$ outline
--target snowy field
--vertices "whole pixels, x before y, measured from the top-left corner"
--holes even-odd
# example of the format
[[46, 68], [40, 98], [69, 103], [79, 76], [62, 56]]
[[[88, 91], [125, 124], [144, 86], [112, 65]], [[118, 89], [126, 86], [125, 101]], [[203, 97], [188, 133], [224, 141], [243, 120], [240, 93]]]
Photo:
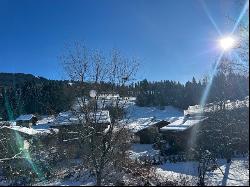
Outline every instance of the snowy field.
[[[221, 171], [217, 169], [208, 173], [206, 179], [206, 183], [207, 185], [218, 186], [249, 186], [249, 173], [248, 166], [249, 162], [248, 159], [244, 158], [235, 158], [234, 160], [233, 158], [231, 163], [226, 163], [226, 160], [222, 159], [218, 160], [218, 163], [221, 169], [225, 175], [223, 175]], [[177, 180], [182, 177], [186, 177], [190, 179], [191, 179], [192, 183], [195, 185], [197, 178], [197, 167], [198, 163], [196, 162], [179, 162], [175, 163], [166, 163], [162, 165], [161, 165], [157, 168], [157, 172], [162, 176], [167, 179], [177, 179]]]
[[[244, 186], [249, 185], [249, 162], [248, 158], [234, 158], [231, 163], [227, 164], [225, 159], [219, 159], [217, 162], [220, 168], [210, 172], [207, 175], [206, 181], [208, 185], [217, 186]], [[183, 178], [189, 179], [192, 184], [195, 185], [197, 180], [197, 176], [198, 174], [197, 170], [198, 162], [179, 162], [173, 163], [167, 162], [164, 164], [156, 166], [157, 175], [159, 173], [161, 179], [175, 180], [179, 180]], [[159, 152], [153, 149], [151, 144], [134, 144], [131, 149], [131, 158], [137, 158], [141, 156], [151, 156], [159, 154]], [[225, 175], [221, 174], [221, 170], [222, 170]]]
[[[219, 159], [217, 162], [221, 170], [217, 169], [213, 171], [207, 173], [206, 181], [206, 185], [217, 186], [249, 186], [249, 173], [248, 166], [249, 162], [247, 158], [234, 158], [231, 163], [227, 164], [225, 159]], [[189, 161], [190, 162], [181, 162], [171, 163], [167, 162], [164, 164], [155, 166], [156, 168], [156, 172], [158, 175], [160, 180], [179, 181], [184, 179], [187, 180], [189, 185], [197, 185], [197, 169], [198, 163]], [[46, 185], [51, 186], [55, 185], [66, 186], [90, 186], [95, 184], [93, 178], [90, 177], [82, 172], [81, 178], [73, 175], [70, 179], [49, 181], [36, 184], [45, 186]], [[159, 152], [153, 149], [151, 144], [134, 144], [131, 149], [131, 157], [134, 158], [141, 156], [146, 156], [144, 155], [152, 156], [157, 155]], [[225, 174], [223, 176], [222, 172]]]
[[[216, 160], [220, 168], [213, 171], [208, 172], [205, 182], [206, 182], [206, 185], [217, 186], [249, 186], [249, 162], [248, 158], [233, 158], [231, 163], [226, 163], [226, 160], [222, 159]], [[95, 185], [94, 177], [91, 177], [87, 171], [78, 167], [81, 162], [80, 160], [69, 160], [63, 162], [57, 170], [57, 176], [59, 177], [48, 181], [39, 182], [33, 185], [35, 186], [39, 185], [40, 186], [91, 186]], [[159, 180], [177, 181], [179, 182], [182, 180], [189, 180], [186, 184], [193, 185], [197, 185], [197, 169], [198, 163], [189, 161], [187, 162], [179, 162], [173, 163], [167, 162], [161, 165], [156, 165], [156, 172], [159, 177]], [[152, 144], [133, 144], [131, 148], [131, 157], [134, 158], [147, 155], [152, 156], [159, 154], [158, 151], [153, 149]], [[2, 181], [1, 185], [9, 185], [3, 181]]]

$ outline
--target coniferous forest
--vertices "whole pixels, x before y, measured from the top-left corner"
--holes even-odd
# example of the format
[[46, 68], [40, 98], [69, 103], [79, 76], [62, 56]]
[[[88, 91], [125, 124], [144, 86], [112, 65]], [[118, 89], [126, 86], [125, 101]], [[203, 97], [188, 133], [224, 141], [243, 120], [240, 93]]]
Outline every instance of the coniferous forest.
[[[49, 80], [41, 77], [37, 77], [27, 74], [14, 74], [0, 73], [0, 113], [2, 114], [1, 118], [8, 120], [15, 119], [18, 115], [28, 113], [41, 114], [54, 114], [59, 112], [68, 110], [77, 95], [75, 95], [78, 83], [69, 84], [69, 81]], [[116, 89], [120, 95], [132, 96], [137, 97], [136, 105], [141, 106], [162, 106], [171, 105], [180, 108], [185, 109], [189, 106], [199, 104], [203, 93], [208, 82], [208, 79], [198, 80], [194, 78], [182, 85], [180, 82], [166, 80], [162, 81], [147, 81], [146, 79], [137, 82], [133, 84], [124, 86]], [[217, 101], [242, 99], [248, 95], [249, 95], [249, 77], [231, 72], [229, 73], [224, 73], [220, 70], [214, 78], [210, 93], [207, 102], [215, 102]], [[82, 94], [87, 94], [91, 88], [91, 83], [86, 84], [86, 90], [82, 90]], [[107, 91], [113, 86], [107, 83], [102, 83], [102, 85]]]

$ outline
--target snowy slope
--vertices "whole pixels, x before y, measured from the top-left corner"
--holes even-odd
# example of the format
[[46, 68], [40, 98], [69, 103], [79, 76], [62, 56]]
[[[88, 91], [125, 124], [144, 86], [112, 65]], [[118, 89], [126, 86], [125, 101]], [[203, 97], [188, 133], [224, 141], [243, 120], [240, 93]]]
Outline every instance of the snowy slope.
[[158, 120], [166, 120], [172, 117], [179, 117], [184, 115], [183, 110], [176, 108], [172, 106], [165, 106], [164, 110], [161, 110], [156, 107], [141, 107], [134, 105], [132, 105], [127, 108], [127, 118], [129, 119], [146, 118], [150, 117], [154, 117]]

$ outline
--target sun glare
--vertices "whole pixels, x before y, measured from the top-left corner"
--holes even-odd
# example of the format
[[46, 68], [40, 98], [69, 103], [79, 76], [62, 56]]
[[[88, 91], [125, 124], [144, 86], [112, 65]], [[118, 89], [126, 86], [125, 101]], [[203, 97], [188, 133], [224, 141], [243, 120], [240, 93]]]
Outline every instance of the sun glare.
[[235, 39], [233, 37], [229, 36], [228, 37], [224, 37], [219, 40], [220, 47], [225, 51], [230, 49], [234, 47], [235, 45]]

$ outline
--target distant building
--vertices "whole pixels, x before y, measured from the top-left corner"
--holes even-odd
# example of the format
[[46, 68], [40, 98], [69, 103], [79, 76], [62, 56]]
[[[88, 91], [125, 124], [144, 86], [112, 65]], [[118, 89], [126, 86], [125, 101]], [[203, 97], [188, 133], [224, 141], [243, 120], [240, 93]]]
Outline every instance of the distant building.
[[194, 127], [201, 124], [203, 121], [208, 119], [207, 117], [203, 116], [189, 116], [189, 114], [188, 114], [185, 116], [173, 118], [170, 120], [169, 121], [169, 125], [164, 127], [160, 129], [160, 133], [162, 134], [163, 139], [170, 143], [171, 142], [180, 147], [184, 148], [188, 148], [190, 146], [188, 146], [191, 142], [192, 138], [191, 140], [193, 129]]
[[[75, 129], [76, 126], [77, 128], [77, 125], [81, 125], [86, 123], [86, 119], [84, 114], [82, 113], [74, 114], [73, 112], [69, 111], [65, 112], [63, 112], [59, 113], [59, 114], [53, 122], [49, 124], [50, 127], [55, 128], [55, 127], [61, 129]], [[109, 126], [111, 122], [110, 115], [108, 110], [101, 110], [94, 113], [90, 113], [88, 114], [89, 116], [88, 117], [90, 121], [93, 125], [97, 125], [97, 128], [100, 128], [100, 130], [104, 130], [105, 129]]]
[[239, 101], [241, 100], [232, 101], [228, 100], [221, 102], [217, 102], [205, 104], [204, 106], [200, 105], [189, 106], [187, 110], [184, 110], [184, 114], [185, 116], [187, 115], [194, 116], [199, 115], [205, 113], [213, 112], [221, 110], [231, 110], [239, 108], [249, 107], [249, 96], [246, 96], [244, 99], [244, 100]]
[[0, 127], [3, 126], [10, 126], [12, 124], [8, 121], [1, 121], [0, 119]]
[[161, 128], [169, 124], [167, 121], [163, 120], [157, 120], [153, 117], [148, 117], [150, 118], [140, 118], [126, 121], [122, 122], [127, 128], [133, 132], [134, 136], [134, 140], [136, 143], [147, 144], [155, 143], [157, 139], [160, 135], [159, 132], [160, 128]]
[[153, 124], [150, 126], [135, 133], [135, 136], [136, 134], [138, 140], [139, 140], [141, 144], [151, 144], [156, 142], [157, 140], [161, 135], [160, 134], [160, 130], [159, 132], [160, 128], [161, 128], [169, 124], [167, 121], [161, 120], [163, 121], [158, 121]]
[[2, 86], [0, 86], [0, 99], [4, 98], [3, 97], [3, 94], [2, 94], [4, 90], [4, 87]]
[[120, 98], [119, 94], [102, 94], [98, 95], [98, 98], [101, 99], [106, 99], [110, 100], [115, 99], [119, 99]]
[[32, 114], [27, 114], [25, 115], [20, 115], [16, 120], [16, 124], [17, 126], [30, 127], [30, 128], [34, 125], [36, 125], [36, 123], [38, 120], [36, 116]]

